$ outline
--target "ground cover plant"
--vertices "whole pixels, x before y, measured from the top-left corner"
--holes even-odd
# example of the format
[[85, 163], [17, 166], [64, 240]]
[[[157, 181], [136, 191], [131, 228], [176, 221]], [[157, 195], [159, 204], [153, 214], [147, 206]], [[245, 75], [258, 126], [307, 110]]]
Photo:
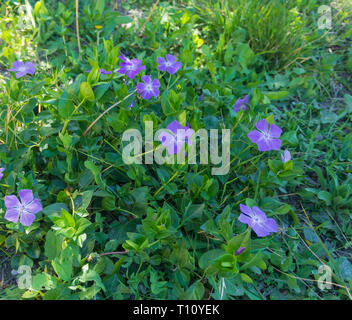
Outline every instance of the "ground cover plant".
[[264, 300], [284, 299], [347, 300], [352, 298], [352, 213], [352, 85], [352, 4], [348, 1], [252, 0], [116, 1], [94, 0], [85, 1], [7, 0], [0, 3], [0, 299], [132, 299], [241, 299]]

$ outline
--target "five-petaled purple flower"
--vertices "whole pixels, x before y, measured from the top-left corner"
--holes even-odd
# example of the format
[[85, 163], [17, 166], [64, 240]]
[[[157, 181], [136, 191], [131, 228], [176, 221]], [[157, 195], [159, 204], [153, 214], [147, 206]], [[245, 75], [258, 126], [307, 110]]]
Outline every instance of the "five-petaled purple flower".
[[157, 69], [163, 72], [167, 71], [170, 75], [172, 75], [176, 73], [182, 66], [181, 62], [177, 61], [176, 60], [175, 56], [168, 54], [166, 54], [166, 60], [162, 57], [157, 57], [157, 61], [158, 65]]
[[16, 72], [16, 78], [19, 78], [27, 74], [29, 74], [33, 75], [35, 72], [35, 66], [33, 63], [29, 62], [24, 63], [21, 61], [17, 61], [12, 64], [12, 68], [8, 70], [11, 71]]
[[279, 138], [282, 132], [280, 128], [274, 124], [271, 125], [269, 130], [269, 123], [264, 119], [257, 122], [256, 127], [259, 130], [254, 130], [247, 134], [249, 138], [253, 143], [257, 143], [259, 151], [280, 150], [281, 144], [281, 140], [277, 138]]
[[242, 204], [240, 204], [241, 213], [238, 219], [241, 222], [248, 225], [257, 235], [259, 237], [264, 237], [268, 235], [272, 232], [277, 232], [277, 226], [276, 221], [272, 218], [267, 218], [266, 214], [261, 210], [258, 207], [254, 206], [251, 208]]
[[235, 112], [239, 112], [241, 110], [248, 110], [248, 106], [247, 108], [246, 104], [249, 104], [249, 96], [247, 95], [242, 99], [238, 99], [233, 106], [233, 108]]
[[15, 195], [5, 196], [5, 207], [7, 208], [6, 213], [4, 218], [9, 221], [17, 223], [20, 215], [20, 223], [25, 226], [31, 225], [35, 219], [35, 214], [39, 212], [43, 209], [39, 199], [33, 197], [33, 192], [29, 189], [23, 189], [19, 191], [20, 202]]
[[283, 163], [285, 163], [291, 160], [291, 156], [290, 151], [286, 150], [285, 149], [284, 154], [281, 154], [281, 158]]
[[120, 68], [117, 72], [121, 74], [126, 74], [128, 78], [132, 79], [133, 78], [142, 70], [146, 69], [147, 68], [143, 65], [141, 60], [135, 58], [131, 60], [121, 53], [121, 56], [118, 58], [124, 61], [120, 64]]
[[157, 97], [159, 94], [160, 81], [157, 79], [152, 80], [152, 79], [149, 75], [145, 75], [141, 77], [141, 80], [145, 83], [139, 82], [136, 87], [137, 91], [141, 96], [144, 99], [150, 99], [152, 96]]
[[184, 144], [186, 143], [191, 146], [192, 142], [190, 139], [194, 132], [194, 130], [190, 128], [188, 122], [184, 128], [177, 120], [172, 121], [166, 128], [171, 132], [164, 131], [159, 135], [159, 139], [163, 146], [167, 147], [168, 155], [179, 153]]
[[2, 179], [4, 174], [3, 173], [5, 170], [5, 168], [0, 168], [0, 181]]

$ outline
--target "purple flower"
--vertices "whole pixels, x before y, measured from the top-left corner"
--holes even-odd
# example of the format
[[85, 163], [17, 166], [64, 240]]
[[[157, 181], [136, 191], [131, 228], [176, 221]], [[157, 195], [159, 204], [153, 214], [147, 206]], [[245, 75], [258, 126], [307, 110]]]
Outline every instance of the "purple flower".
[[284, 154], [281, 154], [281, 158], [283, 163], [285, 163], [291, 160], [291, 156], [290, 151], [286, 150], [285, 149]]
[[240, 203], [240, 209], [242, 213], [240, 215], [238, 219], [241, 222], [248, 225], [257, 235], [259, 237], [264, 237], [268, 235], [272, 232], [277, 232], [277, 226], [276, 221], [272, 218], [267, 218], [266, 214], [257, 207], [255, 206], [251, 208]]
[[253, 143], [257, 143], [259, 151], [280, 150], [281, 144], [281, 140], [277, 138], [279, 138], [282, 132], [282, 130], [277, 126], [273, 124], [269, 127], [268, 122], [264, 119], [257, 122], [256, 127], [259, 130], [254, 130], [247, 134], [249, 138]]
[[11, 71], [16, 72], [16, 78], [19, 78], [27, 74], [29, 74], [33, 75], [35, 72], [35, 66], [33, 63], [29, 62], [24, 63], [21, 61], [17, 61], [12, 64], [12, 68], [8, 70]]
[[5, 169], [6, 168], [0, 168], [0, 181], [2, 179], [4, 174], [3, 173]]
[[194, 132], [194, 130], [190, 128], [188, 122], [184, 128], [177, 120], [172, 121], [166, 128], [171, 132], [164, 131], [159, 135], [159, 139], [163, 146], [167, 147], [169, 156], [171, 154], [178, 154], [181, 149], [186, 142], [189, 146], [193, 143], [190, 139]]
[[152, 96], [157, 97], [159, 94], [160, 81], [157, 79], [152, 80], [152, 79], [149, 75], [145, 75], [141, 77], [141, 80], [145, 83], [139, 82], [136, 87], [137, 91], [141, 96], [144, 99], [150, 99]]
[[[105, 75], [113, 73], [110, 71], [106, 71], [105, 69], [101, 68], [99, 70], [100, 73]], [[91, 70], [86, 70], [87, 73], [90, 73]]]
[[141, 60], [137, 59], [133, 59], [131, 60], [121, 53], [121, 56], [119, 56], [119, 59], [123, 60], [123, 62], [119, 64], [121, 68], [116, 72], [119, 72], [121, 74], [126, 74], [128, 78], [132, 79], [133, 78], [142, 70], [146, 69], [147, 68], [143, 65], [141, 65]]
[[166, 60], [162, 57], [157, 57], [157, 61], [158, 65], [157, 69], [163, 72], [167, 71], [170, 75], [172, 75], [176, 73], [182, 66], [181, 62], [177, 61], [176, 60], [175, 56], [168, 54], [166, 54]]
[[132, 108], [135, 104], [135, 100], [133, 100], [129, 106], [129, 108]]
[[235, 252], [235, 256], [237, 256], [243, 253], [246, 248], [247, 247], [242, 247], [238, 248], [239, 249]]
[[106, 70], [102, 68], [98, 70], [100, 71], [99, 72], [102, 74], [107, 75], [112, 73], [112, 71], [106, 71]]
[[238, 99], [233, 106], [233, 108], [235, 112], [239, 112], [241, 110], [248, 110], [247, 106], [245, 105], [248, 104], [249, 104], [249, 96], [247, 95], [242, 99]]
[[35, 214], [39, 212], [43, 209], [40, 201], [36, 198], [34, 199], [32, 190], [28, 189], [23, 189], [19, 191], [20, 202], [15, 195], [5, 196], [5, 207], [7, 208], [6, 213], [4, 218], [9, 221], [17, 223], [20, 215], [20, 223], [25, 226], [31, 225], [35, 219]]

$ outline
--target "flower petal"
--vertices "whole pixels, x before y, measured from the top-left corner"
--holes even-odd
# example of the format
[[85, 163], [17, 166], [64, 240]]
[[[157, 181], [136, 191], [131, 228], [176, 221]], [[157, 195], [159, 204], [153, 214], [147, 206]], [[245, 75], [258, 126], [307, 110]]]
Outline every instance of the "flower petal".
[[139, 82], [136, 87], [137, 91], [139, 94], [143, 91], [145, 90], [145, 84], [141, 82]]
[[256, 206], [254, 206], [253, 205], [252, 210], [256, 216], [257, 216], [263, 220], [266, 220], [267, 218], [266, 214]]
[[25, 226], [27, 226], [27, 227], [31, 225], [35, 219], [35, 215], [31, 213], [23, 212], [21, 215], [20, 219], [20, 223]]
[[168, 54], [166, 54], [166, 58], [169, 63], [175, 63], [176, 61], [176, 60], [175, 56]]
[[165, 58], [161, 57], [157, 57], [157, 63], [160, 64], [165, 64], [166, 62]]
[[26, 72], [33, 75], [35, 72], [35, 66], [34, 64], [30, 62], [26, 62], [25, 64]]
[[277, 225], [276, 221], [272, 218], [268, 218], [265, 223], [265, 227], [267, 231], [272, 232], [277, 232]]
[[253, 224], [252, 229], [256, 234], [259, 237], [264, 237], [270, 234], [270, 233], [265, 227], [265, 226], [258, 224]]
[[[268, 150], [275, 150], [279, 151], [282, 143], [283, 142], [279, 139], [273, 139], [269, 141], [269, 142], [270, 149]], [[268, 151], [267, 149], [266, 151]]]
[[148, 75], [143, 75], [141, 78], [141, 80], [145, 82], [147, 84], [151, 83], [151, 81], [152, 81], [150, 76]]
[[20, 78], [26, 74], [26, 72], [22, 71], [20, 71], [16, 73], [16, 77], [17, 79]]
[[285, 162], [287, 162], [291, 160], [291, 154], [289, 150], [285, 150], [284, 152]]
[[125, 67], [121, 67], [117, 72], [121, 74], [125, 74], [127, 70], [127, 68]]
[[22, 203], [25, 206], [31, 202], [32, 202], [34, 198], [33, 195], [33, 191], [29, 189], [23, 189], [18, 192], [18, 193]]
[[39, 212], [43, 209], [41, 204], [39, 200], [39, 199], [36, 198], [30, 203], [25, 206], [25, 210], [33, 214], [35, 214]]
[[167, 71], [166, 70], [166, 64], [159, 64], [157, 67], [157, 69], [163, 72]]
[[9, 221], [16, 223], [18, 222], [19, 214], [19, 209], [13, 208], [7, 210], [5, 215], [4, 218]]
[[256, 130], [251, 131], [248, 135], [247, 135], [252, 142], [254, 143], [258, 143], [262, 138], [262, 133]]
[[5, 196], [4, 200], [5, 204], [5, 207], [8, 209], [19, 207], [21, 204], [17, 197], [15, 195], [11, 195], [9, 196]]
[[129, 70], [126, 72], [126, 76], [131, 79], [132, 79], [137, 75], [139, 71], [135, 70]]
[[244, 214], [240, 214], [239, 219], [238, 217], [238, 221], [243, 222], [241, 223], [247, 224], [251, 229], [252, 227], [252, 219], [246, 215]]
[[261, 131], [265, 133], [268, 131], [269, 124], [268, 123], [266, 120], [267, 119], [261, 119], [263, 120], [258, 121], [256, 125], [256, 128]]
[[12, 68], [8, 70], [11, 71], [18, 71], [18, 69], [24, 66], [24, 63], [21, 61], [17, 61], [12, 64]]
[[176, 120], [172, 121], [167, 127], [167, 129], [171, 131], [174, 135], [177, 135], [177, 130], [180, 130], [185, 128]]
[[258, 150], [262, 152], [267, 151], [268, 151], [272, 150], [272, 146], [271, 142], [273, 141], [267, 140], [269, 141], [262, 139], [257, 142]]
[[240, 205], [240, 211], [245, 214], [249, 216], [250, 217], [254, 216], [253, 215], [252, 209], [249, 207], [245, 205], [241, 204]]
[[160, 87], [160, 83], [158, 79], [154, 79], [152, 82], [152, 87], [157, 89], [158, 88]]
[[270, 127], [269, 133], [271, 137], [275, 138], [279, 138], [282, 132], [282, 129], [277, 126], [274, 124], [273, 123]]

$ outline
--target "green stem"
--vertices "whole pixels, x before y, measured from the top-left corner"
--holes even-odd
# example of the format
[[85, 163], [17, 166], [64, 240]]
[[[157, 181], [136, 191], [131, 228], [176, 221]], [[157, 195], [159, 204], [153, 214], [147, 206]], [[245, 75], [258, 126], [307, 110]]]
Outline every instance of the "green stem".
[[[65, 120], [63, 128], [61, 132], [62, 136], [64, 134], [70, 121], [72, 120], [70, 119], [66, 120]], [[81, 105], [84, 103], [85, 99], [86, 98], [84, 98], [77, 107], [76, 106], [74, 110], [71, 114], [70, 117], [72, 117]]]

